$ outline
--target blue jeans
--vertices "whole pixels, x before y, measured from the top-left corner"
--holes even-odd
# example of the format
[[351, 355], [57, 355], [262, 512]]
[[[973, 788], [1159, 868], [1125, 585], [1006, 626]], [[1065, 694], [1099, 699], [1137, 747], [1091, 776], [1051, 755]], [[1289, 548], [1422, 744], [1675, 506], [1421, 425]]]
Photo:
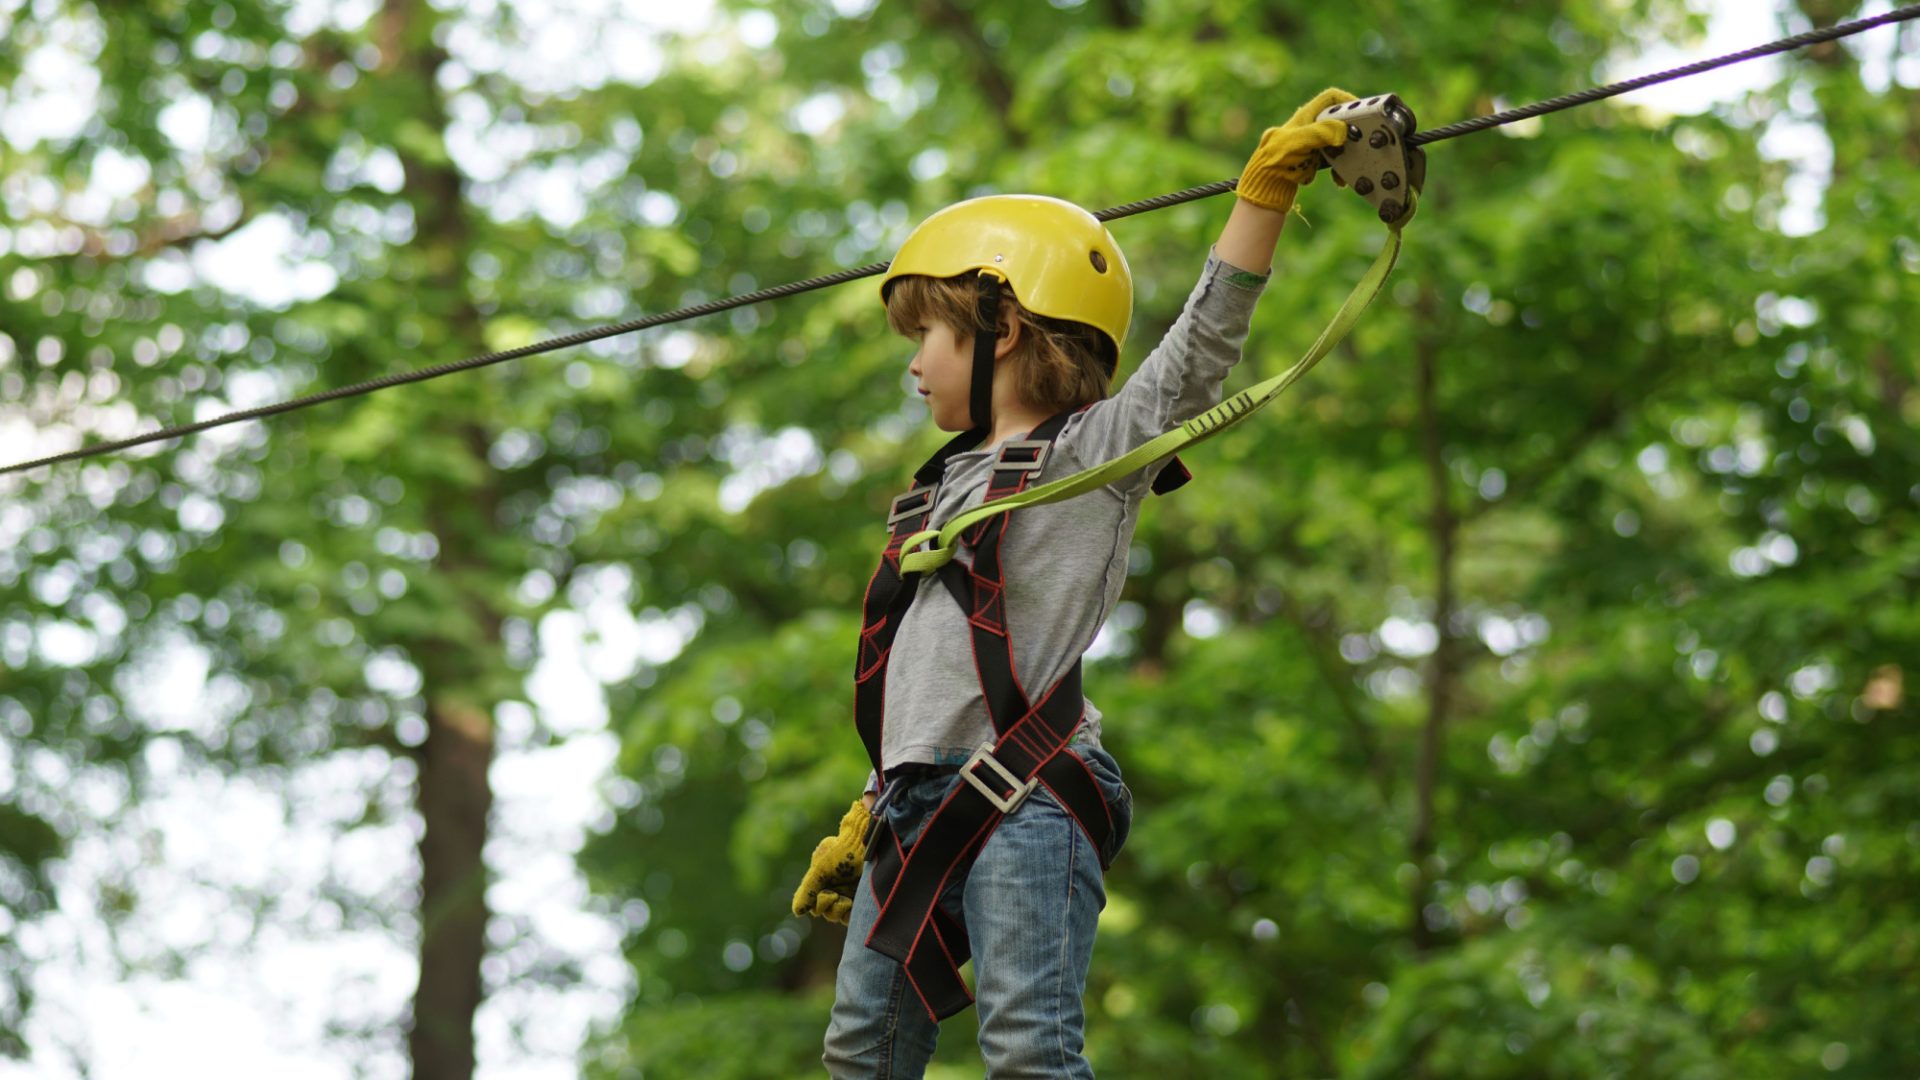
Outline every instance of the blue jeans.
[[[1082, 1001], [1099, 914], [1106, 900], [1098, 855], [1080, 827], [1042, 785], [992, 832], [967, 877], [950, 884], [940, 904], [965, 922], [972, 947], [979, 1042], [990, 1080], [1092, 1078], [1092, 1069], [1082, 1055], [1084, 1020]], [[868, 875], [863, 871], [839, 968], [823, 1061], [834, 1080], [919, 1078], [935, 1050], [938, 1028], [910, 984], [900, 963], [864, 946], [877, 914]], [[885, 813], [903, 845], [912, 845], [926, 819], [962, 779], [957, 774], [930, 778], [900, 791]], [[1117, 852], [1131, 825], [1132, 803], [1113, 758], [1103, 750], [1074, 746], [1090, 767], [1112, 811], [1116, 828], [1111, 847]]]

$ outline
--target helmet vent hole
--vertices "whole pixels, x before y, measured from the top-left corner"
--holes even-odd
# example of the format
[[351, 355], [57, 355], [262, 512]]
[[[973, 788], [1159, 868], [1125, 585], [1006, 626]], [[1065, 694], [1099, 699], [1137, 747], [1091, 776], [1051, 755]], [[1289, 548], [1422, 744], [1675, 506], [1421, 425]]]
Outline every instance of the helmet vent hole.
[[1107, 261], [1104, 255], [1099, 250], [1094, 250], [1090, 252], [1090, 262], [1096, 272], [1105, 274], [1108, 268]]

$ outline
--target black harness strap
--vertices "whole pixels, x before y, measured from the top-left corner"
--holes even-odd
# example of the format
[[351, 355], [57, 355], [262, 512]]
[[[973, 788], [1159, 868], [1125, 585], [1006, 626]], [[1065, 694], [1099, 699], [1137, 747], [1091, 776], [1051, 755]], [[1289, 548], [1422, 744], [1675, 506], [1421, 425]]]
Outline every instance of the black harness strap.
[[863, 624], [855, 672], [855, 725], [876, 772], [884, 775], [881, 746], [884, 717], [885, 669], [898, 625], [917, 593], [918, 579], [906, 580], [900, 573], [900, 551], [906, 537], [928, 527], [940, 483], [948, 459], [980, 442], [987, 433], [983, 428], [965, 432], [949, 441], [916, 471], [914, 487], [893, 501], [888, 520], [889, 540], [863, 599]]
[[1163, 466], [1157, 472], [1151, 486], [1152, 494], [1164, 496], [1180, 488], [1192, 479], [1192, 474], [1178, 456], [1174, 456]]

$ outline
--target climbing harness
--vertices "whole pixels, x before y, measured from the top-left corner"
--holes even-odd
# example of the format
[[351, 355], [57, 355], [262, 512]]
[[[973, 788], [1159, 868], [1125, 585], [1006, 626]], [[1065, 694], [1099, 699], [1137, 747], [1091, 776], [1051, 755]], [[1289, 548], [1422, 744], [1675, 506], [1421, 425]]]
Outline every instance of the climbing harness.
[[[971, 567], [948, 561], [934, 573], [967, 616], [973, 655], [995, 739], [979, 747], [958, 771], [962, 781], [923, 824], [911, 846], [904, 846], [877, 805], [868, 845], [869, 882], [878, 915], [864, 944], [901, 963], [924, 1007], [936, 1022], [967, 1008], [973, 999], [957, 969], [972, 955], [965, 924], [938, 904], [950, 884], [963, 879], [990, 834], [1043, 785], [1086, 833], [1104, 871], [1114, 855], [1115, 819], [1087, 763], [1067, 745], [1085, 717], [1080, 661], [1036, 698], [1017, 679], [1005, 606], [1005, 573], [999, 550], [1009, 519], [999, 516], [982, 520], [965, 538], [974, 556]], [[856, 671], [855, 723], [876, 772], [887, 776], [881, 752], [886, 674], [894, 637], [918, 590], [921, 575], [902, 573], [900, 558], [904, 543], [929, 521], [948, 458], [977, 444], [983, 433], [971, 430], [950, 441], [916, 471], [914, 487], [894, 500], [888, 519], [888, 542], [866, 592]], [[1044, 470], [1053, 444], [1074, 411], [1045, 420], [1025, 438], [1000, 444], [984, 496], [990, 503], [1018, 496]], [[890, 801], [902, 782], [892, 775], [882, 798]]]
[[[111, 453], [148, 443], [170, 440], [229, 424], [272, 416], [310, 406], [538, 354], [802, 293], [879, 274], [887, 269], [886, 263], [876, 263], [686, 307], [662, 314], [583, 331], [513, 349], [395, 374], [251, 409], [232, 412], [202, 420], [0, 467], [0, 475]], [[1872, 16], [1794, 35], [1764, 45], [1413, 134], [1405, 140], [1408, 147], [1418, 147], [1585, 104], [1722, 67], [1854, 35], [1876, 27], [1920, 18], [1920, 3]], [[1104, 222], [1232, 191], [1236, 181], [1228, 179], [1114, 207], [1094, 214]]]

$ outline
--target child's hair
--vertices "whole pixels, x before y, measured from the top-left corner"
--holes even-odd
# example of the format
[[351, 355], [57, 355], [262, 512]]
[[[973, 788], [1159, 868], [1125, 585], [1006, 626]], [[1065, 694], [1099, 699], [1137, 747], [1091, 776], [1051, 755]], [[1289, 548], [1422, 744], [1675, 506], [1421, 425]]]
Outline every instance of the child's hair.
[[[1030, 311], [1003, 288], [999, 307], [1022, 325], [1020, 343], [1006, 360], [1014, 365], [1017, 392], [1023, 404], [1051, 415], [1107, 398], [1117, 360], [1112, 342], [1104, 333], [1084, 323], [1041, 316]], [[958, 338], [969, 339], [976, 333], [997, 333], [997, 327], [980, 326], [978, 301], [980, 285], [992, 279], [970, 274], [947, 278], [907, 275], [890, 282], [886, 300], [888, 323], [895, 332], [911, 337], [916, 329], [936, 322], [950, 327]]]

